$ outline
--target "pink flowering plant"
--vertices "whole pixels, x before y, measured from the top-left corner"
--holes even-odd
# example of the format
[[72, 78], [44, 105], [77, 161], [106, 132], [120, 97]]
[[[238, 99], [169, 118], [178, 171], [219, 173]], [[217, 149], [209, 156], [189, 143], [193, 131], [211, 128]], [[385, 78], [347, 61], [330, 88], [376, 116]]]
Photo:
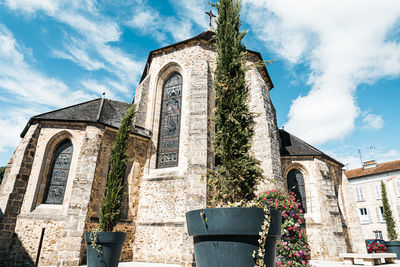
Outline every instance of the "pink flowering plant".
[[267, 191], [263, 194], [257, 196], [257, 200], [260, 205], [268, 209], [276, 209], [282, 211], [282, 235], [277, 244], [277, 267], [300, 266], [312, 266], [309, 264], [310, 256], [310, 249], [308, 243], [306, 234], [303, 227], [304, 217], [303, 219], [301, 204], [296, 201], [294, 193], [292, 191], [289, 195], [275, 190]]

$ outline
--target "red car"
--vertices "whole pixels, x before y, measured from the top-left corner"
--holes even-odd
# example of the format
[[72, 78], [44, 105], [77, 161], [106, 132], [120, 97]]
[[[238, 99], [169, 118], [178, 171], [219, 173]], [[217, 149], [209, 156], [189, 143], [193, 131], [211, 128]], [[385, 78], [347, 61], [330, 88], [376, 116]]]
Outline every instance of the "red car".
[[387, 252], [387, 248], [385, 244], [385, 241], [380, 239], [368, 239], [367, 241], [366, 239], [366, 244], [368, 253], [385, 253]]

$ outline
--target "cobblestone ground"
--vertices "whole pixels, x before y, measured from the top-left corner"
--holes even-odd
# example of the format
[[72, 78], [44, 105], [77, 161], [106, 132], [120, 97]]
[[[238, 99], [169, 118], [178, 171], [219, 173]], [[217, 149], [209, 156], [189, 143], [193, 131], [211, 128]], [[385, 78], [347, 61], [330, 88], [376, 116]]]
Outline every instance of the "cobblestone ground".
[[[313, 267], [354, 267], [363, 266], [363, 263], [361, 262], [354, 262], [357, 264], [353, 265], [346, 265], [342, 262], [324, 261], [312, 260], [311, 263]], [[385, 264], [377, 265], [375, 266], [390, 267], [400, 267], [400, 261], [398, 260], [396, 260], [394, 264]]]

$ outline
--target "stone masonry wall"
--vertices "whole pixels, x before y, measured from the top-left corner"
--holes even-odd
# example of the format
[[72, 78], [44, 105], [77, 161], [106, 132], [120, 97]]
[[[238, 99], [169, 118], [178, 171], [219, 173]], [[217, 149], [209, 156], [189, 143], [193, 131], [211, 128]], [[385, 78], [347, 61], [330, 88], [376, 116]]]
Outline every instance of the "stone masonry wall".
[[352, 192], [350, 184], [344, 174], [342, 174], [342, 178], [339, 187], [339, 205], [343, 213], [345, 224], [347, 227], [345, 232], [347, 236], [346, 242], [348, 243], [348, 252], [361, 253], [366, 253], [365, 240], [362, 231], [360, 219], [357, 213], [357, 208], [353, 192]]
[[[205, 181], [201, 179], [207, 173], [207, 167], [214, 166], [214, 157], [211, 150], [212, 136], [214, 132], [214, 128], [211, 118], [213, 111], [214, 84], [213, 77], [216, 65], [216, 53], [213, 44], [195, 40], [191, 43], [155, 53], [148, 70], [148, 74], [136, 92], [135, 101], [138, 105], [147, 106], [147, 111], [143, 115], [145, 122], [143, 126], [153, 133], [152, 140], [148, 149], [148, 157], [141, 186], [134, 247], [136, 253], [133, 258], [138, 261], [150, 262], [175, 263], [187, 266], [191, 266], [193, 262], [193, 241], [186, 233], [185, 211], [206, 207], [206, 190]], [[253, 147], [254, 153], [261, 161], [265, 176], [278, 181], [273, 186], [281, 188], [283, 184], [281, 176], [278, 135], [274, 111], [269, 98], [269, 89], [256, 68], [251, 68], [246, 75], [247, 83], [250, 88], [250, 110], [261, 115], [257, 117], [256, 134]], [[179, 167], [160, 169], [155, 168], [162, 89], [164, 82], [173, 71], [179, 72], [183, 77], [181, 123], [179, 150]], [[148, 89], [148, 97], [143, 93]]]
[[250, 89], [250, 111], [255, 113], [257, 115], [255, 118], [256, 123], [255, 128], [255, 134], [253, 138], [252, 149], [256, 158], [261, 161], [261, 166], [265, 179], [259, 186], [258, 191], [262, 191], [274, 189], [283, 190], [284, 184], [282, 177], [280, 162], [279, 139], [275, 112], [271, 102], [269, 89], [258, 70], [254, 65], [255, 59], [254, 62], [248, 62], [248, 69], [246, 73], [246, 82]]
[[[15, 229], [18, 215], [19, 215], [26, 190], [29, 177], [32, 168], [32, 164], [35, 153], [36, 144], [39, 130], [37, 124], [30, 127], [25, 136], [21, 141], [10, 161], [2, 184], [0, 188], [0, 202], [2, 206], [0, 208], [3, 214], [0, 220], [0, 266], [4, 266], [7, 264], [13, 265], [17, 260], [10, 251], [10, 247], [11, 243], [16, 244], [20, 243], [18, 237], [15, 233]], [[32, 259], [28, 257], [21, 258], [21, 263], [32, 263]]]
[[87, 126], [85, 133], [83, 145], [82, 145], [79, 157], [75, 176], [73, 180], [71, 199], [67, 212], [66, 230], [63, 235], [63, 239], [64, 244], [71, 244], [58, 252], [58, 264], [70, 266], [75, 266], [79, 264], [81, 260], [81, 245], [85, 230], [85, 221], [87, 216], [89, 205], [90, 196], [93, 184], [96, 167], [98, 163], [98, 157], [103, 134], [103, 130], [93, 126]]
[[345, 232], [342, 226], [343, 220], [338, 204], [338, 198], [337, 191], [339, 187], [336, 184], [339, 179], [333, 169], [330, 162], [323, 159], [307, 157], [286, 156], [282, 158], [282, 171], [286, 180], [287, 173], [292, 169], [295, 168], [303, 174], [305, 185], [307, 212], [304, 216], [306, 223], [306, 231], [308, 236], [311, 249], [311, 255], [313, 259], [324, 259], [337, 260], [340, 252], [346, 252]]
[[[123, 218], [120, 223], [116, 226], [116, 231], [122, 231], [127, 233], [127, 238], [123, 246], [120, 261], [132, 261], [134, 253], [133, 245], [134, 243], [134, 236], [136, 228], [135, 223], [138, 204], [138, 196], [140, 181], [143, 174], [143, 169], [146, 157], [147, 140], [137, 136], [131, 136], [128, 146], [127, 153], [128, 157], [135, 160], [128, 164], [127, 171], [126, 185], [125, 189], [126, 195], [124, 201], [124, 213]], [[85, 232], [96, 228], [98, 225], [99, 214], [106, 184], [110, 159], [110, 153], [116, 134], [115, 130], [106, 130], [101, 147], [99, 159], [96, 170], [89, 206], [89, 210], [86, 220]], [[83, 242], [82, 253], [82, 257], [85, 262], [86, 244]]]
[[[97, 161], [97, 155], [102, 137], [102, 129], [92, 126], [88, 126], [81, 123], [74, 124], [53, 122], [49, 125], [44, 122], [40, 125], [40, 132], [36, 146], [31, 145], [30, 159], [23, 158], [24, 165], [33, 164], [32, 171], [26, 175], [26, 193], [21, 200], [21, 212], [17, 218], [12, 248], [10, 254], [16, 262], [32, 262], [36, 259], [42, 228], [45, 228], [43, 244], [38, 265], [68, 265], [77, 266], [80, 261], [80, 252], [83, 233], [95, 166]], [[63, 204], [58, 205], [41, 204], [40, 193], [46, 182], [47, 173], [55, 146], [65, 138], [70, 138], [74, 146], [74, 152], [72, 158]], [[35, 126], [31, 126], [26, 136], [21, 143], [21, 145], [33, 130]]]
[[136, 115], [134, 124], [143, 127], [145, 126], [145, 122], [146, 116], [148, 112], [148, 106], [149, 86], [149, 82], [151, 78], [151, 75], [148, 75], [140, 84], [136, 89], [135, 94], [134, 103], [138, 103], [137, 108], [137, 113]]
[[[150, 129], [153, 133], [152, 143], [149, 152], [149, 160], [141, 186], [135, 243], [135, 249], [138, 253], [134, 256], [136, 261], [142, 261], [185, 264], [191, 264], [193, 260], [192, 250], [193, 242], [186, 234], [185, 217], [185, 212], [192, 209], [205, 207], [205, 183], [200, 178], [206, 173], [208, 161], [208, 132], [209, 114], [208, 101], [210, 64], [215, 64], [215, 55], [208, 44], [198, 43], [196, 45], [154, 57], [149, 70], [151, 74], [148, 104], [149, 109], [146, 127]], [[158, 136], [159, 114], [160, 115], [162, 87], [165, 80], [172, 71], [179, 71], [183, 78], [180, 142], [179, 166], [174, 168], [160, 169], [155, 169], [155, 164]]]

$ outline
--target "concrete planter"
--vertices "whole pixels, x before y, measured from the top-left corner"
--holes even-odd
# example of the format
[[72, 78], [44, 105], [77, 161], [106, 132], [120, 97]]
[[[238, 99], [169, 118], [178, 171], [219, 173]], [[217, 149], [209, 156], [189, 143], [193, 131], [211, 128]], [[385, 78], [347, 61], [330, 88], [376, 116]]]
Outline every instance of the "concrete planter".
[[388, 250], [388, 253], [396, 253], [397, 255], [396, 259], [400, 259], [400, 241], [385, 241], [386, 246]]
[[91, 246], [92, 241], [90, 237], [91, 232], [86, 232], [87, 254], [87, 267], [118, 267], [119, 260], [122, 249], [122, 246], [126, 239], [126, 233], [122, 232], [97, 232], [97, 238], [96, 243], [100, 246], [99, 248], [100, 254], [96, 249]]
[[[186, 213], [186, 217], [189, 235], [194, 237], [194, 244], [196, 267], [254, 267], [254, 260], [252, 256], [253, 251], [257, 251], [259, 235], [264, 218], [264, 213], [262, 208], [242, 208], [237, 207], [233, 208], [218, 208], [194, 210]], [[276, 239], [280, 237], [281, 233], [281, 211], [272, 210], [271, 213], [271, 223], [266, 246], [265, 261], [268, 266], [275, 266], [276, 258]]]

